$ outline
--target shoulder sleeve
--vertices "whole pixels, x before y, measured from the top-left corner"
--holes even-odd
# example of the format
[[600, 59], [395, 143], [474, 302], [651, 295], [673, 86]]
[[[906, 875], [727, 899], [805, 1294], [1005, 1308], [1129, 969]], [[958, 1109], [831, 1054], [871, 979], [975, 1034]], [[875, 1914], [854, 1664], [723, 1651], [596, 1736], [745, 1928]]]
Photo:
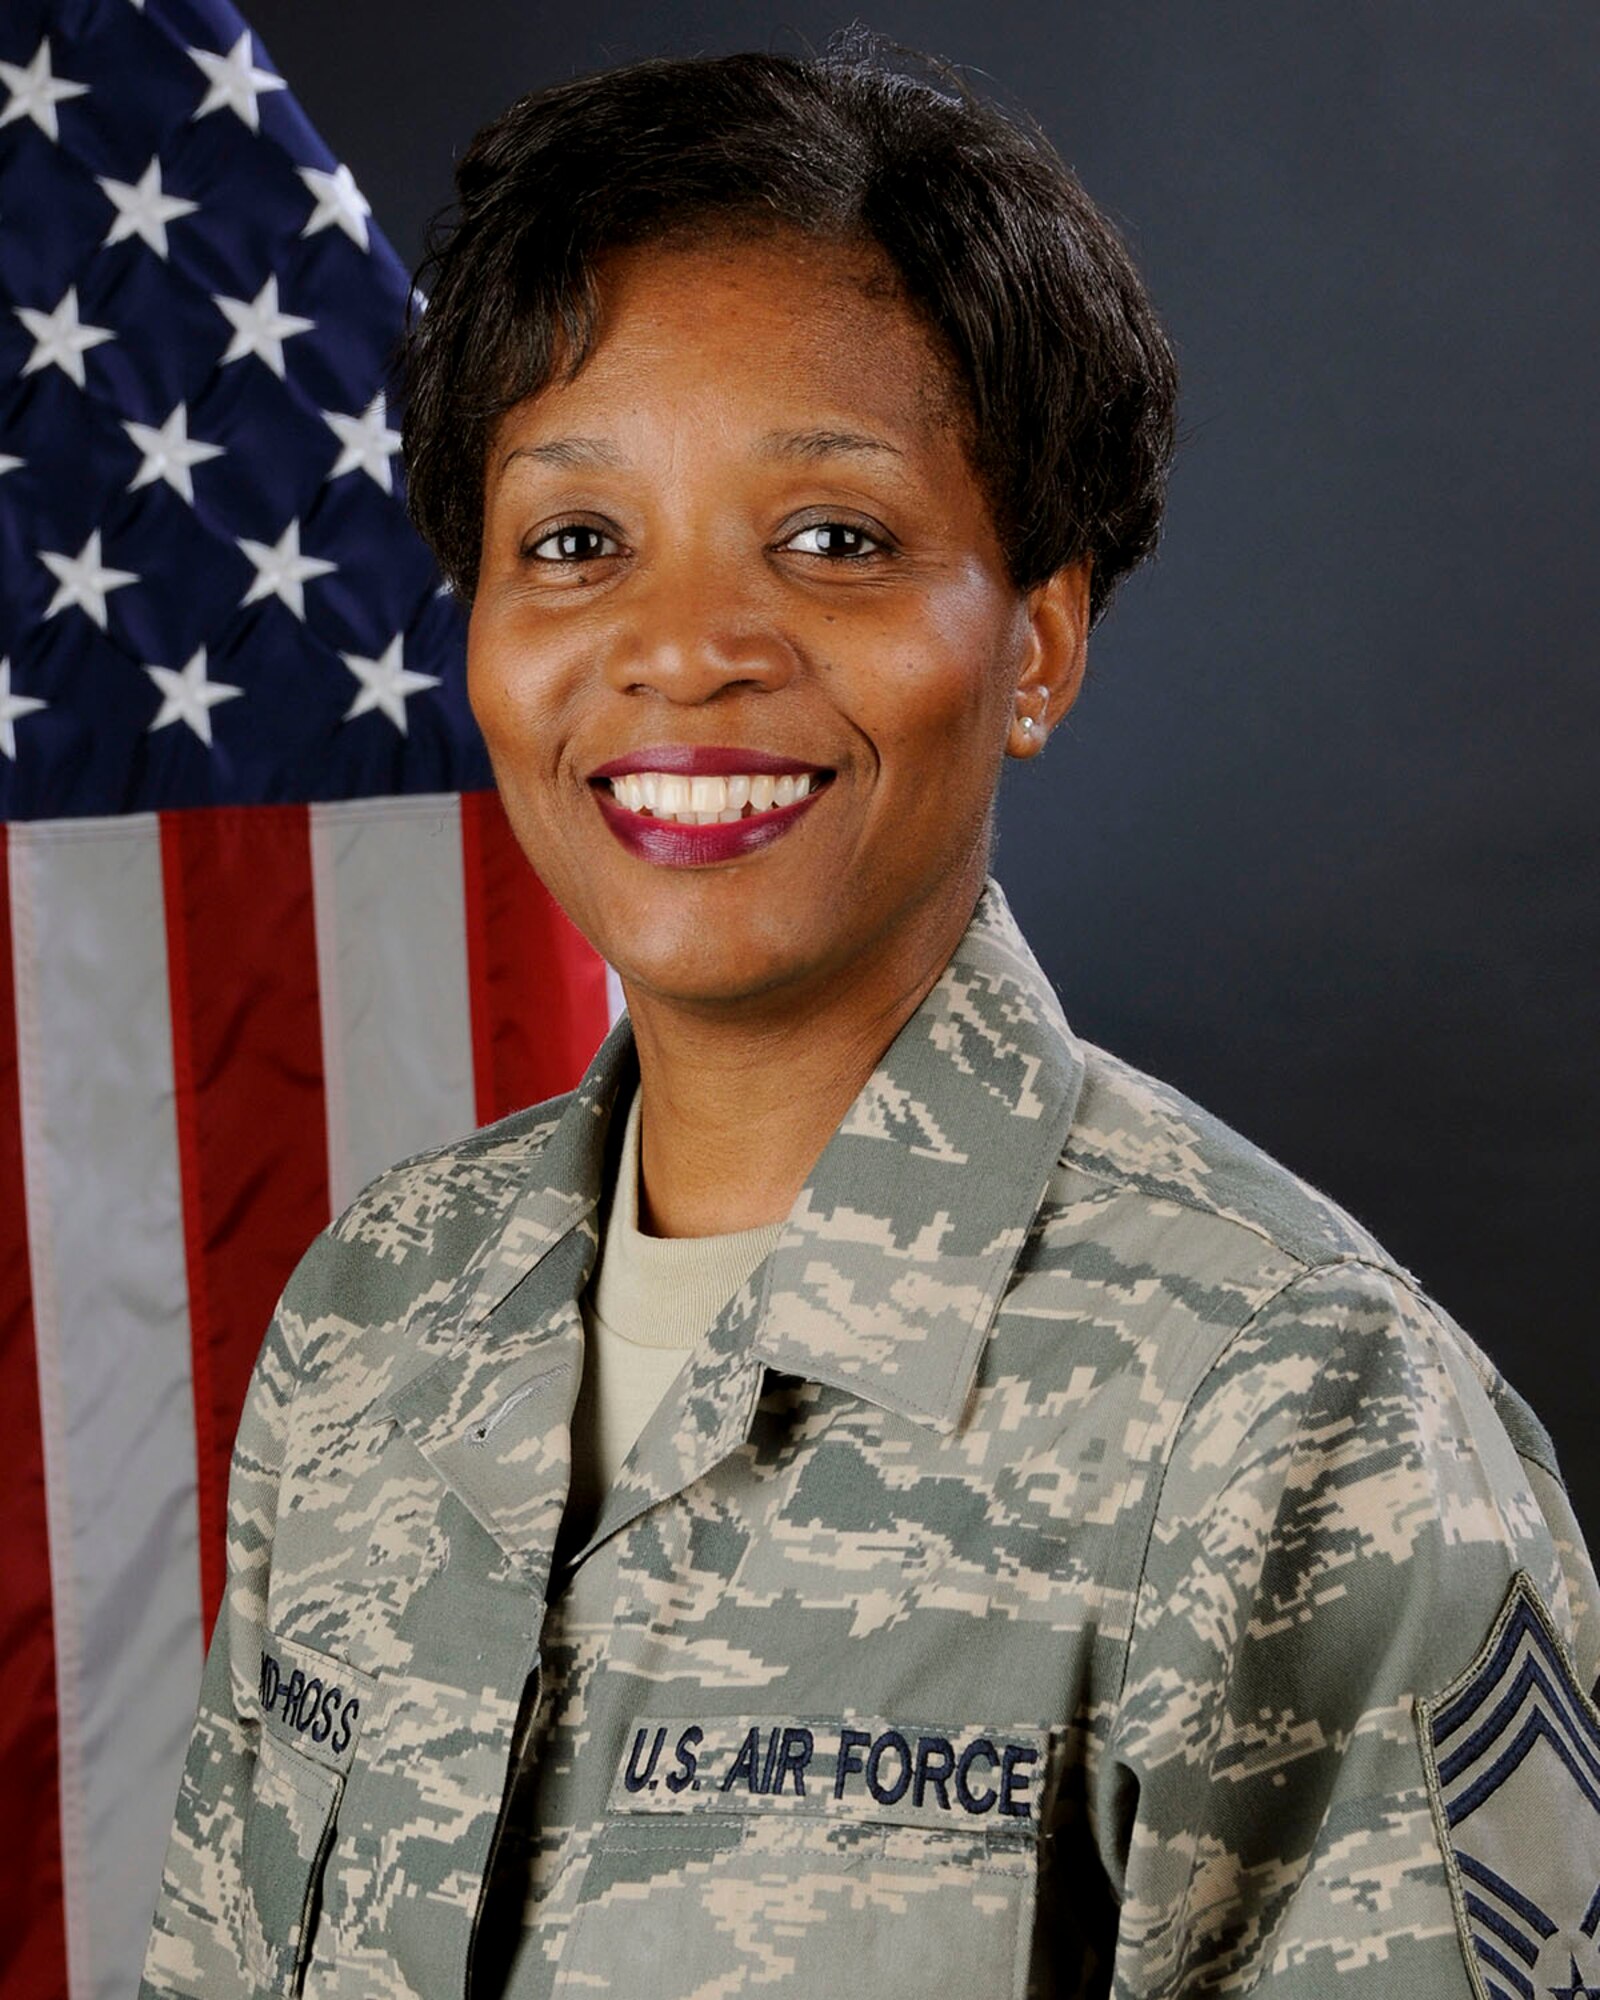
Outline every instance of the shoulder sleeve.
[[257, 1990], [243, 1957], [241, 1856], [259, 1729], [259, 1706], [253, 1680], [260, 1658], [279, 1479], [296, 1368], [292, 1333], [296, 1322], [287, 1304], [280, 1304], [268, 1331], [251, 1380], [231, 1462], [228, 1502], [227, 1584], [209, 1649], [141, 1985], [140, 2000], [225, 2000]]
[[[1588, 1693], [1597, 1669], [1595, 1578], [1548, 1448], [1526, 1459], [1538, 1422], [1478, 1372], [1444, 1316], [1393, 1272], [1353, 1261], [1318, 1268], [1284, 1287], [1242, 1330], [1204, 1380], [1178, 1424], [1138, 1585], [1123, 1683], [1093, 1782], [1100, 1853], [1120, 1902], [1112, 1992], [1129, 2000], [1216, 1990], [1318, 2000], [1469, 2000], [1600, 1986], [1600, 1718]], [[1520, 1606], [1545, 1643], [1534, 1680], [1522, 1679], [1505, 1634]], [[1460, 1747], [1475, 1739], [1482, 1756], [1465, 1772]]]

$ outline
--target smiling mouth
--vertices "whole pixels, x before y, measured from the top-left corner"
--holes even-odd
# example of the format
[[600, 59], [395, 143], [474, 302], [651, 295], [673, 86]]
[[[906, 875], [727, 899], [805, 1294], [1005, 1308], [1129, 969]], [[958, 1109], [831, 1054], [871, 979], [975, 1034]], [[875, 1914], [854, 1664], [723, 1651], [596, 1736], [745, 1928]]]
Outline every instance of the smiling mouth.
[[765, 773], [734, 773], [726, 775], [691, 775], [653, 771], [637, 771], [594, 780], [596, 790], [630, 813], [666, 824], [685, 826], [727, 825], [754, 819], [792, 806], [814, 795], [831, 781], [833, 773], [826, 769], [776, 775]]

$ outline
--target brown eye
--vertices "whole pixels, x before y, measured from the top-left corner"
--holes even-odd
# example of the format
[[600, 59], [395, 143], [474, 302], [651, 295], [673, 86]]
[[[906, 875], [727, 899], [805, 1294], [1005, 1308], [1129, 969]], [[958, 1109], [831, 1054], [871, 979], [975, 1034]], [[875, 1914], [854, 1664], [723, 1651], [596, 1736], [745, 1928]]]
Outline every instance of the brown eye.
[[821, 538], [821, 546], [801, 547], [798, 552], [840, 559], [859, 558], [883, 551], [884, 545], [864, 528], [846, 521], [823, 521], [810, 524], [798, 531], [783, 546], [793, 548], [806, 536]]
[[569, 523], [556, 527], [525, 548], [524, 554], [535, 561], [555, 563], [582, 563], [615, 551], [617, 546], [611, 538], [595, 527], [584, 523]]

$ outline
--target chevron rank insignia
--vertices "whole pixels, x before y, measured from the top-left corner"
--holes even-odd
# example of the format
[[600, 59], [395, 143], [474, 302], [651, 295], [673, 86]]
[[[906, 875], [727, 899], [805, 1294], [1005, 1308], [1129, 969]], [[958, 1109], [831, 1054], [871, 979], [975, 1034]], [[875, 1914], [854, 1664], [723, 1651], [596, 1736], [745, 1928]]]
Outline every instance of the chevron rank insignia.
[[1477, 1659], [1439, 1695], [1417, 1703], [1419, 1730], [1439, 1836], [1447, 1861], [1467, 1966], [1480, 2000], [1600, 2000], [1600, 1713], [1577, 1679], [1571, 1660], [1527, 1572], [1519, 1571]]

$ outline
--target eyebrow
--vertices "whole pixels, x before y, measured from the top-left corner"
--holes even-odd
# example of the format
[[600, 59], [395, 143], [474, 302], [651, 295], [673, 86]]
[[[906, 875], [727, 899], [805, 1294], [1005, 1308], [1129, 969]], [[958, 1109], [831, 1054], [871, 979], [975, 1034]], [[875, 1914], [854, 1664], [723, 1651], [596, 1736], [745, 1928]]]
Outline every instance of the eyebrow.
[[[877, 455], [904, 458], [903, 450], [884, 439], [870, 434], [837, 429], [817, 428], [798, 431], [775, 431], [764, 434], [757, 442], [755, 456], [766, 460], [802, 459], [811, 460], [848, 455]], [[627, 462], [616, 446], [607, 440], [593, 437], [568, 436], [515, 446], [502, 461], [502, 472], [513, 460], [524, 457], [565, 469], [597, 467], [624, 468]]]

